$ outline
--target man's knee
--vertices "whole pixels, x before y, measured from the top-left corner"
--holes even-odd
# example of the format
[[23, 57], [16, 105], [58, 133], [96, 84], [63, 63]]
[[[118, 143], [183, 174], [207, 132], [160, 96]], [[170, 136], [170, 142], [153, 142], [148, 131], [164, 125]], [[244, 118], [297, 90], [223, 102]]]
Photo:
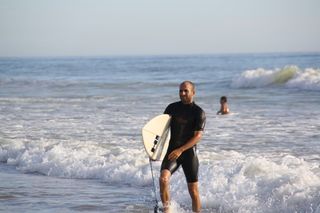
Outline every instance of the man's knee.
[[196, 183], [188, 183], [188, 187], [191, 198], [198, 198], [199, 196], [198, 184]]
[[164, 184], [168, 184], [169, 182], [169, 178], [167, 177], [160, 177], [159, 179], [160, 183]]
[[171, 175], [170, 171], [166, 170], [163, 170], [161, 173], [159, 180], [161, 184], [168, 184], [170, 179], [170, 175]]

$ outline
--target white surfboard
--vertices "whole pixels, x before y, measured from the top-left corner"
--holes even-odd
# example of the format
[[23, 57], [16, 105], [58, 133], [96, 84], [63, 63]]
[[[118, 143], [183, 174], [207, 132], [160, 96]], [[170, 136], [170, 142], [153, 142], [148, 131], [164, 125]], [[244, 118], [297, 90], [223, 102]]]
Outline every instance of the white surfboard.
[[167, 114], [163, 114], [155, 117], [148, 122], [142, 129], [142, 136], [145, 149], [150, 159], [155, 161], [158, 160], [162, 160], [164, 157], [166, 153], [169, 144], [170, 136], [170, 124], [171, 118], [172, 117]]

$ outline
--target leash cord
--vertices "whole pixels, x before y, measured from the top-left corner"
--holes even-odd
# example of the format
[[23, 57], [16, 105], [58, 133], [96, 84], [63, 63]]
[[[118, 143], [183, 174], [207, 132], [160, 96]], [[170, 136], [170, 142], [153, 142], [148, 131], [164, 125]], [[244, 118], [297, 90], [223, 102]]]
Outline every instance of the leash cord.
[[153, 184], [154, 196], [155, 205], [154, 212], [158, 212], [158, 202], [157, 198], [156, 187], [154, 177], [154, 175], [152, 163], [150, 158], [149, 157], [149, 162], [151, 170]]

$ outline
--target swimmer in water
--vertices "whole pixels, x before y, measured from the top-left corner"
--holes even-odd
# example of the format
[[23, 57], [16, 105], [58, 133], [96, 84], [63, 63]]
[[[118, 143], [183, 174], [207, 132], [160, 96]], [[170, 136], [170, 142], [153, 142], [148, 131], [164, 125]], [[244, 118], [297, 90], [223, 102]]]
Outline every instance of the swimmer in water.
[[227, 102], [227, 98], [226, 96], [222, 96], [220, 99], [220, 103], [221, 105], [220, 109], [217, 113], [218, 115], [221, 114], [219, 115], [229, 114], [229, 110]]

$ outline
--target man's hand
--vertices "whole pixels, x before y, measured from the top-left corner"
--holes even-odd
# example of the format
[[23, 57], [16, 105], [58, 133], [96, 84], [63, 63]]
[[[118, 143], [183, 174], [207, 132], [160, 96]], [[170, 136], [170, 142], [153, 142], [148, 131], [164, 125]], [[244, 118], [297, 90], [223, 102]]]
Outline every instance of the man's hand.
[[168, 159], [171, 161], [176, 160], [178, 158], [180, 158], [178, 157], [182, 154], [182, 150], [180, 150], [179, 148], [174, 150], [169, 154]]

